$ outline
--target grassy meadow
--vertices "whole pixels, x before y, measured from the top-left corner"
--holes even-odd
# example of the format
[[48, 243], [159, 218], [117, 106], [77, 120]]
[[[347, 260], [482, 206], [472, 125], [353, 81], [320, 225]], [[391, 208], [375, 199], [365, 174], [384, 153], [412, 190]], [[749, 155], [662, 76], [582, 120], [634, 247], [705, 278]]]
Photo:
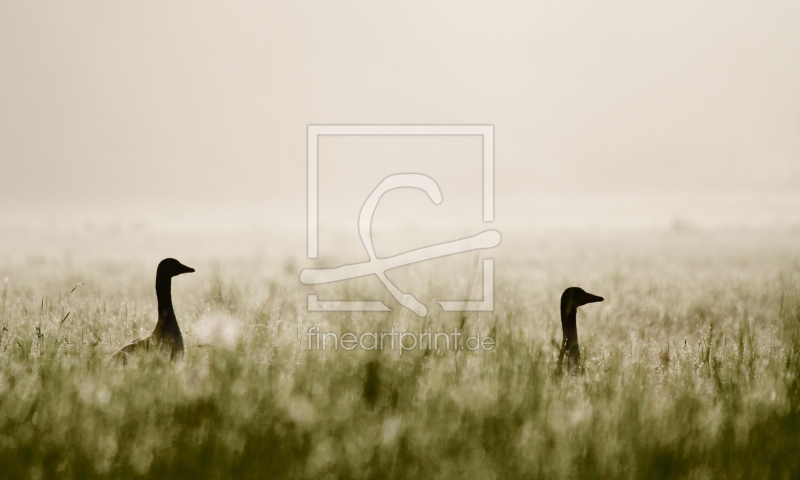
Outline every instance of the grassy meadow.
[[[389, 272], [395, 283], [427, 304], [431, 313], [423, 319], [396, 305], [376, 279], [364, 279], [316, 290], [298, 283], [299, 271], [309, 265], [300, 246], [282, 252], [266, 244], [269, 234], [162, 237], [146, 229], [46, 232], [6, 227], [0, 250], [0, 479], [177, 478], [694, 478], [800, 478], [800, 230], [697, 229], [678, 225], [667, 230], [507, 232], [495, 256], [495, 311], [465, 314], [443, 313], [433, 300], [463, 298], [470, 290], [474, 263], [445, 259]], [[492, 351], [353, 351], [309, 349], [305, 334], [311, 326], [335, 333], [397, 330], [479, 333], [496, 341]], [[186, 356], [172, 363], [159, 354], [141, 355], [125, 366], [107, 360], [124, 343], [153, 329], [156, 320], [154, 282], [157, 261], [172, 255], [198, 272], [173, 279], [174, 306], [186, 341]], [[573, 284], [605, 298], [605, 302], [582, 307], [578, 316], [584, 375], [559, 375], [556, 369], [560, 328], [558, 302], [562, 291]], [[305, 296], [319, 290], [321, 298], [381, 298], [394, 310], [389, 313], [308, 313]], [[471, 296], [480, 297], [480, 280]]]

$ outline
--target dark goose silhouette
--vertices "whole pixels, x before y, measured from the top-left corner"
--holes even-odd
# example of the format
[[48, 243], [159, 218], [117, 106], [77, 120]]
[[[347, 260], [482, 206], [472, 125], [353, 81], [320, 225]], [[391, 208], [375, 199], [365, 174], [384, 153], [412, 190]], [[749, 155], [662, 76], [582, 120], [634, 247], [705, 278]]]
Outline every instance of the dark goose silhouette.
[[559, 372], [565, 366], [570, 373], [574, 373], [579, 368], [580, 360], [580, 351], [577, 332], [576, 317], [578, 307], [591, 303], [600, 302], [604, 300], [602, 297], [591, 294], [578, 287], [570, 287], [565, 290], [561, 297], [560, 308], [563, 337], [559, 359]]
[[184, 352], [184, 346], [182, 336], [175, 314], [172, 303], [171, 290], [171, 278], [181, 274], [196, 272], [193, 268], [188, 267], [173, 258], [167, 258], [160, 262], [157, 270], [156, 281], [156, 291], [158, 303], [158, 321], [154, 331], [150, 334], [135, 340], [120, 349], [111, 357], [125, 359], [129, 354], [137, 351], [148, 350], [152, 347], [159, 347], [170, 352], [170, 357], [174, 358]]

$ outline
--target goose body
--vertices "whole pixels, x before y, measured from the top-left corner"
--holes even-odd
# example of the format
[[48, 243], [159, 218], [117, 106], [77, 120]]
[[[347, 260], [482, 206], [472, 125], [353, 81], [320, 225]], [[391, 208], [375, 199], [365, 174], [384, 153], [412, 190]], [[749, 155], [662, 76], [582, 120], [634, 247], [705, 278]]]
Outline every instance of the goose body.
[[164, 349], [170, 353], [170, 357], [174, 358], [184, 352], [184, 346], [182, 336], [172, 304], [171, 289], [171, 278], [184, 273], [191, 273], [195, 270], [182, 264], [175, 259], [169, 258], [160, 262], [157, 270], [156, 281], [156, 291], [158, 303], [158, 320], [154, 331], [150, 334], [135, 340], [123, 347], [112, 356], [112, 358], [126, 358], [129, 354], [139, 351], [145, 351], [156, 347]]
[[561, 297], [560, 308], [563, 336], [559, 360], [559, 370], [565, 367], [571, 373], [575, 373], [580, 367], [580, 350], [577, 331], [576, 316], [578, 307], [591, 303], [600, 302], [604, 300], [603, 298], [589, 293], [578, 287], [570, 287], [565, 290]]

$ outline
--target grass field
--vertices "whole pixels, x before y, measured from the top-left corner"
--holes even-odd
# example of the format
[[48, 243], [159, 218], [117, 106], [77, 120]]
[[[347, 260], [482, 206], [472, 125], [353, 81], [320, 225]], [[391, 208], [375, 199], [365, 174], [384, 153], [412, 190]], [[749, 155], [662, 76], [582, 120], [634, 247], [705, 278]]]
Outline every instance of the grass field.
[[[310, 290], [296, 279], [305, 260], [245, 245], [241, 237], [219, 235], [187, 246], [178, 239], [152, 241], [153, 232], [79, 232], [72, 235], [21, 230], [5, 231], [0, 259], [0, 326], [0, 478], [683, 478], [800, 478], [800, 233], [796, 230], [676, 229], [601, 233], [594, 231], [507, 233], [495, 260], [495, 312], [462, 314], [443, 313], [431, 300], [464, 296], [474, 271], [465, 263], [446, 269], [438, 263], [408, 267], [391, 278], [427, 303], [432, 312], [424, 320], [386, 299], [393, 313], [309, 314], [305, 301]], [[312, 325], [331, 332], [412, 331], [479, 332], [496, 340], [492, 351], [325, 351], [309, 349], [305, 334]], [[106, 362], [111, 353], [128, 341], [151, 330], [155, 323], [154, 274], [158, 260], [172, 255], [198, 271], [173, 280], [174, 305], [188, 346], [184, 359], [172, 363], [157, 354], [141, 356], [126, 366]], [[557, 302], [564, 287], [577, 285], [607, 300], [581, 308], [578, 319], [585, 374], [560, 376], [556, 371], [560, 327]], [[333, 287], [329, 292], [353, 298], [389, 298], [375, 279]], [[39, 243], [53, 247], [36, 254]], [[220, 247], [236, 243], [235, 253]]]

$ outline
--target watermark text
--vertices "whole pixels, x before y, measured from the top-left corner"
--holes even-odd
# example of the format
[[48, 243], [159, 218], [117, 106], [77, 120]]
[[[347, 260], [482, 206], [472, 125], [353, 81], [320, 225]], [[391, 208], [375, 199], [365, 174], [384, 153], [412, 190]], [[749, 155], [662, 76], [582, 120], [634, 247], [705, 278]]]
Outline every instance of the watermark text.
[[402, 332], [393, 327], [389, 331], [381, 332], [365, 332], [358, 334], [351, 332], [347, 332], [339, 334], [332, 332], [321, 332], [319, 327], [315, 326], [309, 328], [306, 334], [309, 350], [337, 350], [341, 349], [349, 351], [359, 348], [363, 350], [397, 350], [399, 355], [416, 349], [421, 350], [448, 350], [491, 351], [495, 345], [494, 339], [489, 336], [482, 336], [479, 332], [472, 336], [465, 336], [456, 327], [451, 333], [441, 332], [433, 332], [431, 328], [421, 332]]

